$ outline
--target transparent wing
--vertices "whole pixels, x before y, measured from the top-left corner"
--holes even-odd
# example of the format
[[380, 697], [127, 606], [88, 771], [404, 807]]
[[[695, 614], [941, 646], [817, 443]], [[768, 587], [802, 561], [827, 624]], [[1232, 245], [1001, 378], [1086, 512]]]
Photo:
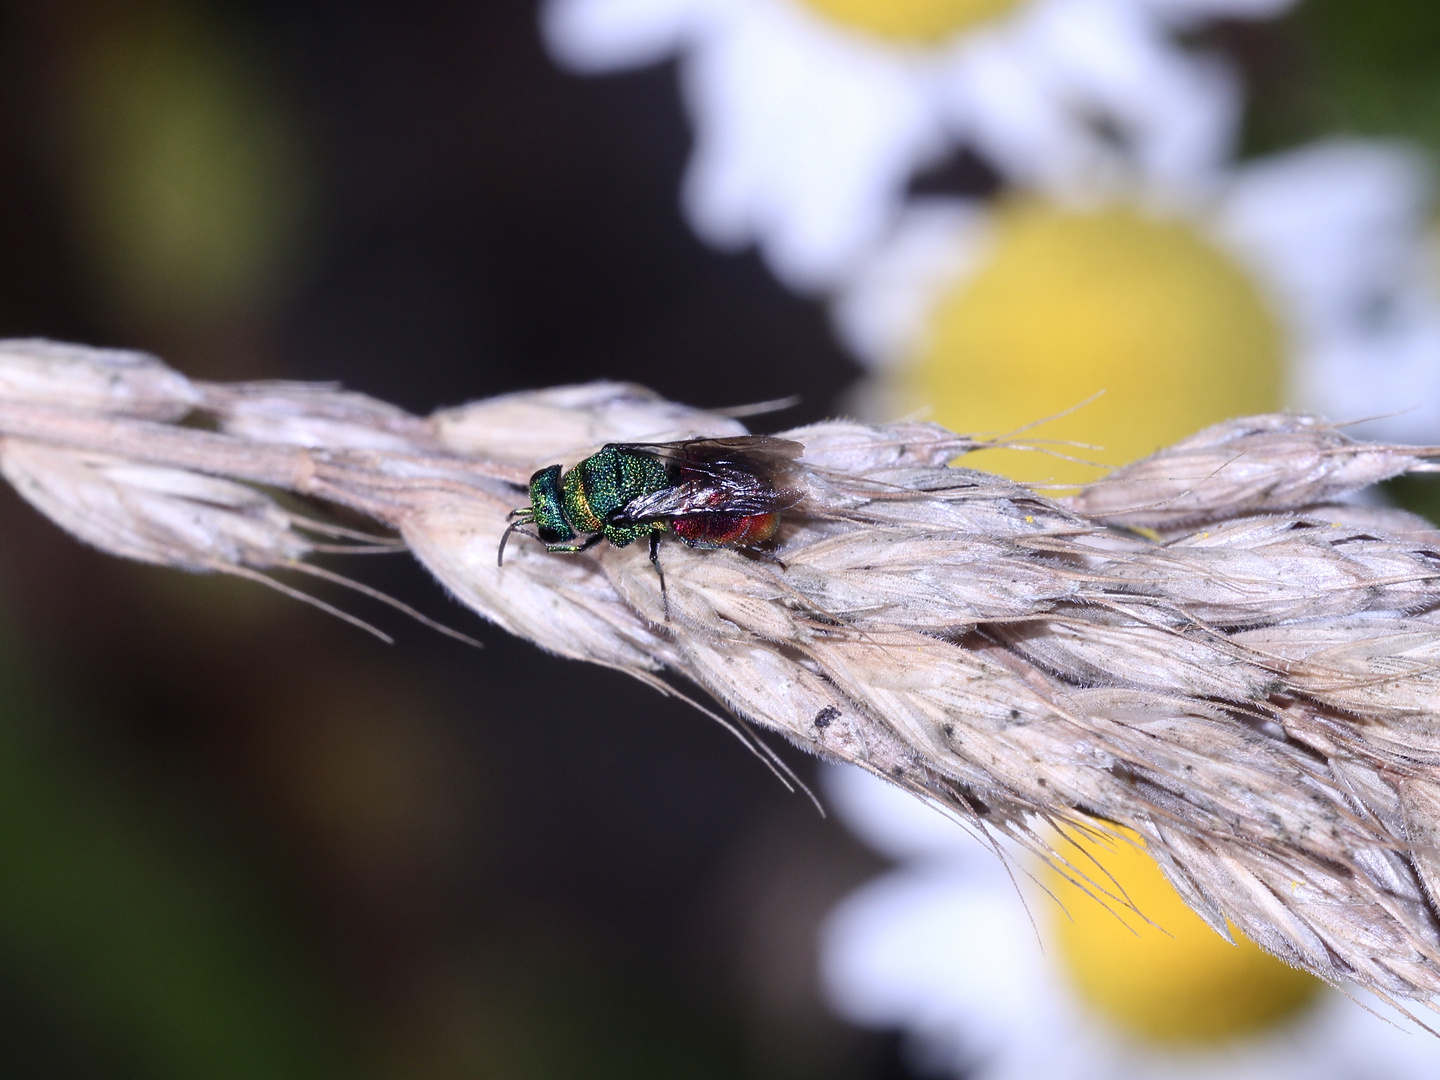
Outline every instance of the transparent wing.
[[734, 438], [693, 440], [662, 444], [627, 444], [622, 449], [653, 454], [668, 463], [674, 482], [665, 489], [632, 500], [610, 517], [616, 525], [672, 519], [702, 514], [730, 514], [746, 516], [777, 512], [798, 502], [802, 493], [784, 484], [796, 460], [803, 452], [803, 444], [769, 436], [743, 436]]
[[702, 479], [681, 482], [673, 487], [634, 499], [610, 517], [617, 525], [678, 518], [703, 514], [722, 514], [749, 516], [771, 513], [787, 508], [799, 500], [801, 493], [787, 489], [777, 489], [768, 484], [757, 484], [746, 478], [729, 479], [710, 476]]

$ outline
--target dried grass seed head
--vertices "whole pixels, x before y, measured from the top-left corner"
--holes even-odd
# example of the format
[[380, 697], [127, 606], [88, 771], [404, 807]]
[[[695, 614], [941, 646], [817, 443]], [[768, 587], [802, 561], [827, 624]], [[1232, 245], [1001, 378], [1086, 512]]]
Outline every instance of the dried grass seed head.
[[[136, 456], [108, 458], [51, 415], [45, 396], [0, 398], [5, 470], [47, 514], [107, 550], [175, 565], [247, 567], [307, 553], [274, 504], [234, 478], [281, 477], [293, 490], [361, 508], [399, 531], [409, 548], [470, 608], [559, 654], [617, 667], [652, 682], [662, 667], [691, 678], [736, 712], [816, 752], [872, 769], [978, 826], [1016, 838], [1118, 908], [1127, 902], [1062, 837], [1122, 825], [1140, 835], [1178, 890], [1220, 934], [1229, 922], [1282, 958], [1334, 981], [1350, 979], [1391, 998], [1428, 1002], [1440, 989], [1440, 920], [1432, 891], [1440, 880], [1440, 774], [1436, 690], [1440, 550], [1434, 530], [1394, 512], [1328, 504], [1375, 479], [1424, 466], [1428, 449], [1360, 445], [1314, 417], [1260, 417], [1223, 424], [1058, 502], [1003, 479], [945, 464], [974, 443], [929, 424], [871, 426], [838, 421], [783, 433], [806, 446], [796, 472], [805, 496], [783, 521], [779, 562], [665, 544], [669, 613], [644, 552], [607, 546], [565, 557], [525, 542], [497, 569], [493, 551], [533, 469], [577, 460], [603, 443], [738, 434], [736, 421], [674, 405], [633, 387], [608, 383], [505, 396], [421, 419], [331, 387], [204, 387], [203, 400], [229, 437], [123, 419], [127, 391], [92, 406]], [[183, 380], [158, 396], [189, 401]], [[276, 460], [275, 444], [302, 448]], [[23, 426], [12, 408], [32, 403]], [[1131, 528], [1164, 530], [1166, 542]]]

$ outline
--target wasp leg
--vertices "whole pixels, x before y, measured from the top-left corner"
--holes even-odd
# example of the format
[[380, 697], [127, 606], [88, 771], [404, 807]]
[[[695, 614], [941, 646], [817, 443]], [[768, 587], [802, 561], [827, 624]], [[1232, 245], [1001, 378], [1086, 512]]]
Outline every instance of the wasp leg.
[[659, 577], [665, 621], [670, 622], [670, 615], [668, 607], [668, 595], [662, 570], [659, 559], [659, 541], [660, 537], [658, 532], [652, 532], [649, 537], [649, 557]]
[[587, 538], [582, 544], [558, 544], [545, 546], [548, 552], [555, 553], [564, 553], [569, 554], [582, 553], [592, 548], [605, 538], [603, 533], [597, 533]]

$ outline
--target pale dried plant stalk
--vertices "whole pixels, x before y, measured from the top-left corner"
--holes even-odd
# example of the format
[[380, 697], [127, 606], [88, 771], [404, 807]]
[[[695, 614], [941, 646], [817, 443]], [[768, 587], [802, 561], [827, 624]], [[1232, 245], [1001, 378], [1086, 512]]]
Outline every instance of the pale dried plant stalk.
[[734, 712], [822, 756], [862, 765], [984, 830], [1040, 853], [1119, 910], [1130, 906], [1118, 888], [1067, 839], [1123, 826], [1138, 833], [1182, 896], [1220, 935], [1232, 924], [1278, 957], [1334, 983], [1354, 982], [1389, 1000], [1434, 1006], [1440, 974], [1440, 534], [1418, 516], [1337, 501], [1386, 477], [1428, 469], [1435, 449], [1360, 444], [1313, 416], [1262, 416], [1220, 424], [1059, 501], [1002, 478], [946, 464], [976, 444], [934, 425], [831, 422], [783, 433], [805, 446], [795, 477], [805, 496], [783, 523], [778, 562], [665, 544], [666, 599], [640, 545], [559, 556], [521, 541], [498, 568], [496, 546], [534, 468], [574, 463], [604, 443], [743, 434], [736, 420], [671, 404], [636, 386], [603, 383], [510, 395], [421, 418], [334, 386], [193, 384], [149, 357], [33, 342], [0, 342], [0, 468], [25, 497], [75, 535], [109, 552], [190, 570], [249, 573], [303, 565], [338, 532], [281, 507], [266, 489], [283, 489], [358, 510], [388, 527], [457, 597], [483, 616], [557, 654], [619, 668], [655, 683], [664, 670], [687, 676]]

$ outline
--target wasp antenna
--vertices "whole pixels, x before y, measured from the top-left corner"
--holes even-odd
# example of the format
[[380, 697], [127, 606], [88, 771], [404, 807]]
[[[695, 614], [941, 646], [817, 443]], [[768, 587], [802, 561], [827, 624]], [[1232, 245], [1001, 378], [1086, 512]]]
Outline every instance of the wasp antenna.
[[512, 533], [521, 529], [524, 523], [521, 521], [515, 521], [508, 526], [503, 534], [498, 546], [497, 557], [497, 567], [503, 567], [503, 559], [504, 553], [509, 537]]

